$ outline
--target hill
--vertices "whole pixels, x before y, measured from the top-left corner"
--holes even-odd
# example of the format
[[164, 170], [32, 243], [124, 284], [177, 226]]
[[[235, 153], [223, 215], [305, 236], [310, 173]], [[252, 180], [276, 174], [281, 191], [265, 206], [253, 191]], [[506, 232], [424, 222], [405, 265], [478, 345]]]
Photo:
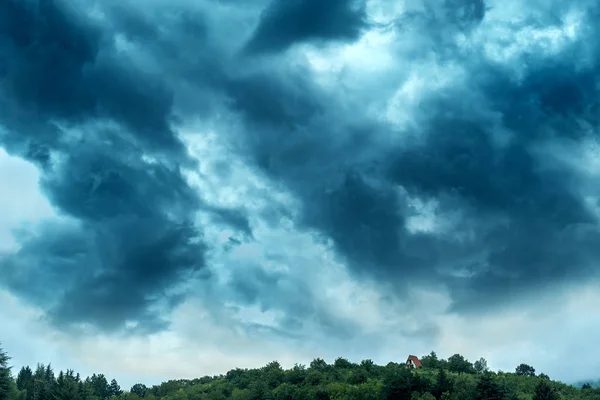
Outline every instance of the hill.
[[585, 380], [579, 381], [573, 384], [574, 386], [578, 388], [582, 388], [586, 386], [587, 385], [591, 386], [593, 388], [600, 388], [600, 379], [595, 379], [597, 380]]
[[331, 365], [321, 359], [314, 359], [308, 367], [301, 365], [285, 370], [275, 361], [256, 369], [234, 369], [223, 375], [193, 379], [171, 380], [149, 388], [141, 384], [136, 384], [128, 391], [122, 391], [116, 380], [109, 381], [103, 374], [95, 374], [84, 379], [71, 370], [55, 374], [51, 367], [39, 364], [34, 370], [26, 366], [13, 379], [8, 368], [8, 357], [0, 350], [0, 399], [17, 400], [159, 400], [401, 400], [600, 400], [600, 389], [586, 387], [582, 389], [552, 380], [544, 374], [536, 375], [533, 367], [525, 364], [519, 365], [513, 373], [487, 371], [485, 359], [472, 363], [457, 354], [446, 360], [438, 359], [433, 352], [417, 361], [418, 368], [407, 367], [404, 363], [391, 362], [384, 366], [377, 365], [368, 359], [356, 364], [339, 357]]

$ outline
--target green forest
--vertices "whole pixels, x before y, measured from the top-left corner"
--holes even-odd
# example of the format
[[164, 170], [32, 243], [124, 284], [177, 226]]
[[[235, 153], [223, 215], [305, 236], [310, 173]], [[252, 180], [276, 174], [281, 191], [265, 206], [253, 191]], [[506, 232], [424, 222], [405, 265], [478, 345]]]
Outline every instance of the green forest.
[[586, 383], [580, 388], [552, 380], [544, 373], [536, 374], [535, 367], [525, 364], [518, 365], [514, 372], [490, 371], [484, 358], [472, 363], [458, 353], [446, 359], [439, 359], [434, 352], [421, 358], [419, 368], [407, 367], [402, 359], [380, 367], [370, 360], [353, 363], [344, 358], [337, 358], [331, 365], [322, 359], [314, 359], [309, 366], [296, 364], [293, 368], [285, 370], [275, 361], [256, 369], [233, 369], [224, 375], [208, 376], [195, 379], [170, 380], [150, 387], [137, 383], [128, 390], [123, 390], [115, 379], [110, 380], [100, 373], [84, 378], [74, 371], [69, 370], [56, 373], [50, 365], [38, 364], [34, 369], [26, 365], [17, 372], [12, 370], [9, 356], [0, 346], [0, 400], [158, 400], [359, 400], [544, 400], [571, 399], [600, 400], [600, 389]]

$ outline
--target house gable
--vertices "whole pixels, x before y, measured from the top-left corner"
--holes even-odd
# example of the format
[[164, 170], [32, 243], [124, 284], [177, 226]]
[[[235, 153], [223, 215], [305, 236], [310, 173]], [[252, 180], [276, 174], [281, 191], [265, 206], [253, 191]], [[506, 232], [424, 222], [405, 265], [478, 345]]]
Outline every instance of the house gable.
[[423, 366], [422, 365], [420, 361], [417, 357], [413, 355], [409, 355], [407, 360], [406, 362], [406, 366], [412, 368], [420, 368]]

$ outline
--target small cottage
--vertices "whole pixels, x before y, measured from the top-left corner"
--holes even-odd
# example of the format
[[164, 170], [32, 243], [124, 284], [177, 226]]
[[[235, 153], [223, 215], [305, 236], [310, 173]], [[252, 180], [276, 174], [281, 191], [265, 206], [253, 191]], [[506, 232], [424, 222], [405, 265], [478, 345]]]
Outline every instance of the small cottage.
[[417, 357], [413, 355], [409, 355], [407, 360], [406, 362], [406, 366], [410, 368], [421, 368], [422, 366], [421, 362], [420, 361]]

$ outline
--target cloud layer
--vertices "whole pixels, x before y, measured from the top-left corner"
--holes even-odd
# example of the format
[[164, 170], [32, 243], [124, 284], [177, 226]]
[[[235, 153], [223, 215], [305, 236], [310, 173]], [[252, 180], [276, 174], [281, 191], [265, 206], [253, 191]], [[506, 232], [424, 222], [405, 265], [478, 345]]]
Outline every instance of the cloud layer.
[[[600, 111], [598, 4], [585, 0], [568, 3], [466, 0], [271, 1], [225, 2], [153, 1], [142, 7], [133, 2], [82, 2], [76, 5], [61, 0], [1, 1], [0, 7], [0, 147], [38, 174], [39, 188], [49, 205], [34, 218], [7, 218], [14, 233], [0, 232], [0, 283], [5, 290], [41, 311], [46, 323], [63, 333], [131, 334], [172, 332], [182, 313], [208, 315], [205, 323], [247, 337], [262, 335], [324, 349], [331, 339], [349, 343], [388, 342], [393, 331], [424, 351], [444, 340], [444, 318], [491, 318], [526, 307], [552, 307], [551, 299], [598, 281], [600, 193], [597, 188]], [[12, 180], [5, 184], [26, 196], [34, 196]]]

